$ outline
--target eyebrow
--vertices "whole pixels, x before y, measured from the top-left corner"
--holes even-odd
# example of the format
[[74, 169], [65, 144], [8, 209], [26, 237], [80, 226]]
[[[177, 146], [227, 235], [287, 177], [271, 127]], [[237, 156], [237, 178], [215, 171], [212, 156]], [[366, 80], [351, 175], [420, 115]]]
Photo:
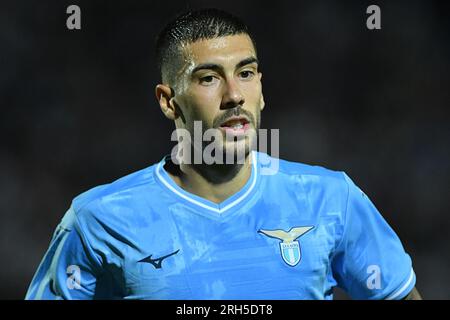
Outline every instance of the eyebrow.
[[[220, 71], [224, 68], [220, 65], [212, 63], [204, 63], [206, 64], [201, 64], [197, 66], [193, 69], [191, 74], [193, 74], [200, 70], [204, 70], [207, 69], [211, 70]], [[259, 63], [257, 58], [255, 57], [249, 57], [241, 61], [236, 64], [235, 69], [237, 69], [249, 64], [255, 63], [257, 64]]]

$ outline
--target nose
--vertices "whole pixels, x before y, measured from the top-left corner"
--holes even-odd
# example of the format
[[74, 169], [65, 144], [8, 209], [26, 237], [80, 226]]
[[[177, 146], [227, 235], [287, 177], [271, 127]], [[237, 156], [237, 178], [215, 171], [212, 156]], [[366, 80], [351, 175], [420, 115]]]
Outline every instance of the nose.
[[235, 81], [234, 79], [227, 81], [222, 101], [222, 109], [227, 109], [232, 108], [243, 105], [245, 101], [245, 99], [239, 87]]

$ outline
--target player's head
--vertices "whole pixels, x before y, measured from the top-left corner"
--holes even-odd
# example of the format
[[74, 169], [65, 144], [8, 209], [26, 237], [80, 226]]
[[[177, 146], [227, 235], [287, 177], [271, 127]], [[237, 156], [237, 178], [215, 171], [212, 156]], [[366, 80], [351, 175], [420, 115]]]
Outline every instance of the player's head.
[[[261, 81], [262, 75], [259, 71], [255, 42], [247, 26], [238, 18], [228, 13], [215, 9], [204, 9], [185, 13], [168, 24], [160, 33], [157, 40], [157, 58], [162, 81], [156, 88], [156, 96], [163, 112], [167, 118], [175, 121], [176, 128], [185, 128], [193, 135], [194, 121], [202, 121], [203, 132], [211, 128], [219, 129], [223, 136], [221, 143], [225, 150], [229, 147], [238, 147], [234, 141], [225, 141], [225, 133], [246, 136], [244, 145], [248, 152], [248, 147], [256, 137], [255, 133], [260, 124], [260, 113], [264, 106]], [[250, 129], [243, 133], [238, 122], [245, 124], [243, 129]], [[232, 117], [239, 118], [234, 122], [226, 122]]]

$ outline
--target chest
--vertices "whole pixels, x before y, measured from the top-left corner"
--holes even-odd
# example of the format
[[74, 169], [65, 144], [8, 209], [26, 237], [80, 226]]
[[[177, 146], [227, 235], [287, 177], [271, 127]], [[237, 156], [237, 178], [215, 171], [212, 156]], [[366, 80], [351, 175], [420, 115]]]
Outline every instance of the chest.
[[320, 218], [314, 219], [296, 212], [281, 215], [274, 212], [267, 212], [253, 210], [239, 213], [232, 218], [213, 220], [200, 215], [184, 214], [173, 214], [155, 231], [153, 227], [139, 232], [142, 236], [138, 250], [130, 249], [124, 260], [123, 273], [127, 297], [140, 299], [324, 299], [331, 290], [333, 283], [331, 275], [330, 259], [334, 246], [335, 221], [331, 218]]

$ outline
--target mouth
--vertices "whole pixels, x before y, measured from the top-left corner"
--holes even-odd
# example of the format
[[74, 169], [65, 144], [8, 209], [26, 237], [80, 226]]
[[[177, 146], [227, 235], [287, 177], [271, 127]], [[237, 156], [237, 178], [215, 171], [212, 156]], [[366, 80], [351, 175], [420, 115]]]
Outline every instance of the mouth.
[[248, 119], [248, 118], [240, 116], [241, 117], [233, 117], [229, 118], [223, 122], [220, 126], [220, 128], [226, 131], [234, 134], [238, 134], [245, 133], [250, 127], [250, 123]]

